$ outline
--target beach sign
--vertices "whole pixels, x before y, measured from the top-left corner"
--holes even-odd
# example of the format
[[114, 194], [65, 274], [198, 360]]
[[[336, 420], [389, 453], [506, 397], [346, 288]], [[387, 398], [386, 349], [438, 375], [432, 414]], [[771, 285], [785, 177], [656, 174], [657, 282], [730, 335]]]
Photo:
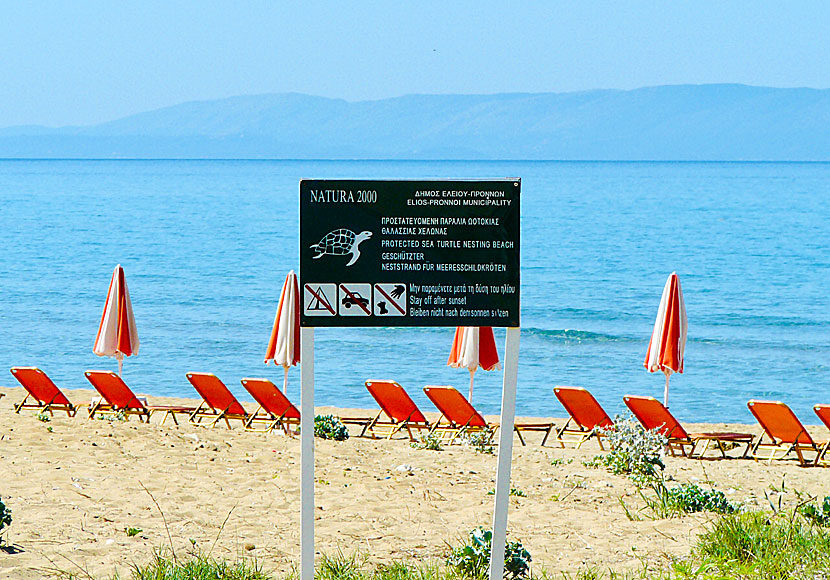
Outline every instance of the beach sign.
[[302, 180], [300, 186], [300, 273], [303, 289], [302, 327], [441, 326], [470, 326], [519, 327], [520, 179], [497, 180], [436, 181]]
[[520, 178], [488, 180], [301, 180], [300, 185], [300, 240], [301, 446], [301, 547], [300, 580], [314, 580], [314, 327], [507, 327], [489, 580], [502, 580], [509, 497], [518, 361], [520, 312]]

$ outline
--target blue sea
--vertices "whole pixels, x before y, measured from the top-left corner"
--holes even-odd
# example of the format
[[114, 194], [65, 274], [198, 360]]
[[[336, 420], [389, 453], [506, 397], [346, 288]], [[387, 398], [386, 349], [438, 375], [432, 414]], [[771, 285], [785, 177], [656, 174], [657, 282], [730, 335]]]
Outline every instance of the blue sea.
[[[830, 163], [395, 162], [391, 161], [144, 161], [0, 160], [0, 367], [39, 365], [63, 388], [89, 388], [82, 371], [93, 368], [117, 369], [116, 360], [94, 356], [92, 349], [112, 270], [117, 263], [124, 265], [141, 341], [140, 354], [124, 361], [124, 379], [137, 391], [151, 395], [196, 396], [185, 377], [187, 371], [212, 371], [245, 401], [240, 377], [265, 376], [280, 384], [283, 370], [262, 363], [285, 273], [298, 267], [298, 195], [300, 178], [522, 178], [522, 324], [517, 413], [536, 416], [564, 416], [551, 390], [557, 383], [588, 387], [611, 415], [623, 412], [623, 394], [663, 396], [663, 374], [649, 374], [642, 365], [665, 279], [677, 270], [684, 292], [689, 323], [684, 375], [672, 375], [670, 405], [680, 421], [753, 421], [745, 405], [749, 398], [782, 399], [808, 424], [817, 424], [811, 405], [830, 401]], [[427, 384], [449, 384], [467, 390], [468, 372], [446, 366], [454, 329], [317, 329], [316, 334], [316, 404], [376, 409], [362, 381], [390, 377], [401, 383], [426, 410], [432, 408], [420, 389]], [[500, 412], [501, 372], [476, 373], [474, 403], [487, 414]], [[290, 370], [289, 397], [299, 402], [299, 368]], [[6, 369], [0, 386], [17, 386]], [[504, 329], [495, 330], [502, 357]]]

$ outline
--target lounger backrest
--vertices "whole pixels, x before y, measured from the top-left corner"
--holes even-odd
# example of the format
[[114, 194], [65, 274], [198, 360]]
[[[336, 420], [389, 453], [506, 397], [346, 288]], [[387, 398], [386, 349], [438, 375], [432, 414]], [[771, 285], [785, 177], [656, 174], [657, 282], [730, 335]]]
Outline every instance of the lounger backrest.
[[827, 427], [830, 430], [830, 405], [826, 404], [814, 405], [814, 410], [817, 415]]
[[34, 367], [14, 367], [10, 369], [11, 373], [26, 390], [30, 395], [43, 404], [71, 405], [70, 402], [60, 390], [44, 372], [38, 368]]
[[466, 425], [476, 427], [483, 427], [487, 425], [486, 421], [473, 407], [463, 395], [454, 388], [450, 386], [425, 386], [424, 391], [427, 396], [444, 416], [454, 424], [462, 426]]
[[589, 391], [581, 387], [561, 386], [555, 386], [554, 391], [556, 396], [576, 423], [585, 430], [591, 430], [597, 427], [604, 428], [611, 427], [614, 423]]
[[813, 440], [807, 432], [803, 425], [791, 409], [781, 401], [768, 401], [750, 400], [747, 404], [750, 411], [768, 435], [778, 441], [789, 444], [796, 443], [813, 444]]
[[625, 396], [624, 401], [627, 406], [644, 427], [648, 430], [652, 430], [657, 429], [659, 433], [669, 438], [680, 439], [689, 439], [688, 433], [685, 430], [673, 416], [665, 406], [656, 399], [652, 397], [630, 396]]
[[397, 422], [409, 421], [417, 423], [427, 423], [426, 419], [417, 406], [400, 384], [394, 381], [384, 380], [369, 380], [365, 382], [366, 388], [389, 418]]
[[118, 375], [110, 371], [86, 371], [85, 376], [105, 400], [112, 406], [118, 409], [143, 409], [144, 405]]
[[228, 389], [221, 380], [211, 373], [197, 373], [193, 372], [186, 375], [188, 379], [202, 398], [212, 409], [234, 415], [246, 415], [245, 410]]
[[241, 382], [243, 386], [251, 395], [258, 404], [266, 411], [277, 417], [282, 417], [288, 419], [300, 419], [300, 413], [291, 402], [274, 383], [267, 379], [243, 378]]

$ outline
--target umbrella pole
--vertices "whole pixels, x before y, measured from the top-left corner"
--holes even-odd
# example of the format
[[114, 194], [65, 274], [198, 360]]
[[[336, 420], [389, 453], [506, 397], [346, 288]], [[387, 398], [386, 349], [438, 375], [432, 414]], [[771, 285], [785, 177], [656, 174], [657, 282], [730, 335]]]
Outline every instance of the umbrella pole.
[[117, 356], [118, 364], [118, 374], [120, 378], [122, 375], [123, 356]]
[[667, 409], [668, 407], [669, 383], [669, 381], [670, 373], [668, 372], [664, 374], [666, 378], [664, 392], [664, 405]]
[[287, 394], [288, 374], [288, 367], [284, 367], [284, 375], [283, 394]]
[[472, 405], [473, 387], [474, 375], [477, 369], [477, 367], [473, 369], [470, 369], [470, 379], [469, 396], [468, 400]]

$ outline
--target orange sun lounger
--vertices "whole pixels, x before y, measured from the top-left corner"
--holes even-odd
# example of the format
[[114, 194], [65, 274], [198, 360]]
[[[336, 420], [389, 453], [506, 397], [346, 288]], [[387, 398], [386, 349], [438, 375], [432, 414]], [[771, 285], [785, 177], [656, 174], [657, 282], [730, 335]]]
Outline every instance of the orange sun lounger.
[[222, 381], [211, 373], [190, 372], [186, 374], [187, 378], [202, 398], [202, 401], [190, 416], [190, 423], [201, 424], [202, 419], [212, 419], [211, 427], [215, 426], [220, 420], [224, 420], [230, 429], [230, 419], [240, 420], [245, 425], [248, 419], [248, 414]]
[[663, 404], [653, 397], [625, 396], [624, 402], [643, 426], [648, 430], [656, 429], [667, 438], [670, 452], [674, 455], [677, 449], [682, 455], [687, 456], [686, 447], [691, 447], [688, 456], [693, 457], [699, 443], [703, 442], [704, 446], [698, 457], [704, 456], [712, 441], [716, 444], [723, 457], [727, 457], [724, 443], [739, 444], [747, 444], [744, 456], [748, 452], [753, 439], [753, 435], [744, 433], [724, 432], [688, 433]]
[[[814, 440], [794, 413], [785, 403], [778, 401], [770, 401], [750, 400], [747, 404], [748, 408], [763, 429], [763, 433], [752, 448], [752, 457], [756, 459], [765, 459], [770, 463], [775, 459], [780, 459], [794, 451], [801, 465], [817, 464], [820, 458], [826, 452], [827, 442]], [[804, 457], [805, 451], [815, 452], [817, 457], [811, 462]], [[761, 450], [769, 450], [767, 455], [762, 455]]]
[[[364, 436], [367, 432], [373, 438], [380, 436], [389, 439], [405, 428], [411, 441], [416, 441], [411, 429], [430, 430], [432, 426], [402, 386], [393, 380], [367, 380], [364, 385], [380, 407], [378, 414], [365, 424], [360, 436]], [[386, 419], [381, 419], [385, 415]]]
[[[52, 414], [54, 410], [64, 411], [71, 417], [76, 414], [77, 409], [43, 371], [35, 367], [12, 367], [10, 372], [28, 393], [22, 401], [14, 406], [15, 413], [19, 413], [21, 409], [31, 408]], [[34, 399], [34, 403], [26, 403], [30, 398]]]
[[613, 426], [613, 422], [591, 393], [584, 388], [568, 386], [555, 386], [554, 391], [557, 398], [569, 414], [569, 419], [562, 428], [556, 430], [556, 441], [564, 448], [566, 443], [575, 443], [578, 450], [584, 442], [595, 436], [601, 449], [605, 449], [602, 442], [603, 430]]
[[[824, 404], [814, 405], [814, 410], [817, 416], [818, 416], [828, 429], [830, 429], [830, 405]], [[819, 457], [817, 458], [816, 463], [826, 463], [830, 464], [830, 459], [827, 454], [830, 454], [830, 441], [828, 441]]]
[[[426, 386], [423, 391], [441, 413], [439, 420], [434, 424], [430, 434], [439, 433], [441, 438], [450, 444], [462, 435], [472, 433], [486, 433], [491, 438], [499, 427], [497, 423], [488, 423], [460, 392], [450, 386]], [[545, 433], [545, 441], [553, 429], [555, 424], [548, 422], [535, 422], [533, 423], [514, 423], [514, 429], [522, 445], [526, 445], [521, 432], [528, 431], [539, 431]]]
[[[292, 424], [298, 425], [300, 421], [300, 412], [274, 383], [267, 379], [243, 378], [241, 384], [259, 405], [256, 411], [249, 415], [245, 423], [245, 430], [270, 432], [277, 427], [282, 427], [288, 433], [288, 426]], [[257, 423], [265, 423], [264, 428], [258, 429], [253, 425]]]
[[154, 412], [164, 412], [162, 424], [167, 420], [168, 416], [172, 417], [175, 424], [178, 424], [175, 414], [192, 414], [196, 408], [184, 406], [148, 406], [145, 400], [136, 396], [130, 388], [119, 375], [111, 371], [97, 371], [91, 370], [84, 372], [85, 376], [102, 397], [99, 401], [91, 403], [88, 412], [89, 418], [93, 418], [97, 414], [114, 415], [122, 412], [127, 420], [131, 414], [138, 416], [140, 421], [148, 422]]
[[427, 396], [441, 413], [439, 420], [433, 424], [430, 434], [437, 434], [441, 440], [451, 444], [461, 435], [473, 433], [486, 433], [491, 439], [499, 424], [489, 424], [461, 393], [451, 386], [426, 386], [423, 390]]

